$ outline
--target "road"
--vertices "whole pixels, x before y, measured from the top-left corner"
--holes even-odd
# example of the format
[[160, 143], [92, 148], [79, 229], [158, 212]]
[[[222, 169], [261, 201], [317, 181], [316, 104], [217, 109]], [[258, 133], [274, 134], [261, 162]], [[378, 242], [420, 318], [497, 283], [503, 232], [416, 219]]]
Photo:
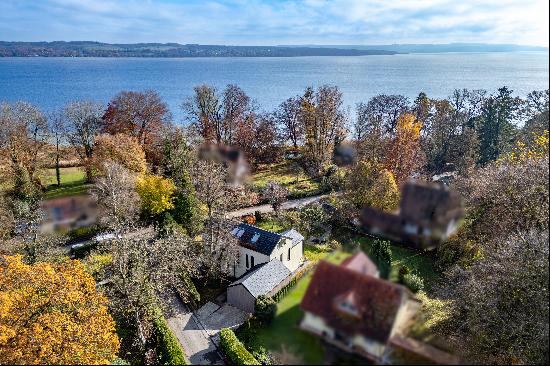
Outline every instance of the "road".
[[[244, 208], [229, 212], [226, 215], [227, 218], [233, 218], [240, 217], [245, 215], [252, 214], [257, 211], [264, 213], [273, 212], [273, 207], [269, 204], [265, 204], [256, 206]], [[304, 206], [316, 202], [330, 195], [326, 194], [325, 195], [321, 195], [303, 198], [299, 199], [291, 200], [284, 202], [281, 206], [281, 210], [286, 210], [303, 207]]]

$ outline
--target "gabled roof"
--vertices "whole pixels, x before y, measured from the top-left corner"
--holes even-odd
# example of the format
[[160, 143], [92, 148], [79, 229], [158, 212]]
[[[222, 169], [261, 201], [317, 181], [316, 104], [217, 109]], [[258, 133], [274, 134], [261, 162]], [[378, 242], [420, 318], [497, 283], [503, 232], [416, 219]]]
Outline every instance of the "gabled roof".
[[237, 238], [240, 242], [240, 245], [269, 256], [283, 237], [279, 234], [262, 229], [255, 226], [244, 223], [241, 223], [232, 230], [231, 234]]
[[272, 290], [291, 274], [289, 269], [277, 259], [274, 259], [269, 262], [264, 264], [260, 264], [237, 280], [229, 285], [228, 287], [235, 286], [241, 284], [256, 298], [261, 295], [264, 295], [268, 293]]
[[304, 238], [298, 231], [293, 228], [291, 229], [286, 231], [280, 234], [283, 236], [291, 239], [292, 241], [292, 246], [294, 246], [300, 242], [304, 240]]
[[379, 273], [378, 269], [375, 263], [364, 253], [364, 252], [360, 251], [343, 261], [341, 265], [345, 267], [356, 271], [365, 274], [377, 277]]
[[[317, 267], [306, 293], [300, 305], [303, 310], [323, 318], [327, 325], [349, 335], [361, 334], [366, 337], [385, 343], [390, 335], [399, 309], [412, 294], [409, 290], [402, 286], [361, 273], [341, 265], [340, 266], [321, 261]], [[350, 317], [341, 311], [337, 303], [338, 299], [347, 298], [353, 293], [353, 302], [357, 312], [357, 317]]]

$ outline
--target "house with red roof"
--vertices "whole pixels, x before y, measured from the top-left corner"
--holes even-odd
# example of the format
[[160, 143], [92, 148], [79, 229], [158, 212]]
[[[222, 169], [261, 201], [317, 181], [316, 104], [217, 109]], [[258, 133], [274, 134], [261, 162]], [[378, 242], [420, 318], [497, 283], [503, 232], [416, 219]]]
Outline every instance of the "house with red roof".
[[406, 287], [378, 278], [378, 268], [364, 253], [360, 252], [339, 265], [335, 265], [324, 261], [319, 262], [300, 307], [305, 312], [300, 324], [301, 329], [321, 337], [326, 341], [348, 352], [358, 354], [374, 361], [381, 361], [390, 339], [396, 335], [405, 334], [420, 305], [420, 303]]

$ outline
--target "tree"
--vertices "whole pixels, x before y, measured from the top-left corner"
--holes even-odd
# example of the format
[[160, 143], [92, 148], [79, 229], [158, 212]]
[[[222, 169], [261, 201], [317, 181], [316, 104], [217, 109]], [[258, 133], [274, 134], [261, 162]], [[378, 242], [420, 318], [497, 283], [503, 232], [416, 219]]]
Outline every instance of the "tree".
[[372, 207], [384, 211], [392, 211], [396, 209], [398, 205], [400, 196], [398, 188], [392, 173], [381, 165], [365, 160], [361, 160], [348, 172], [345, 185], [345, 199], [355, 207], [359, 209], [365, 206]]
[[486, 99], [483, 105], [482, 112], [479, 121], [479, 126], [478, 131], [480, 143], [480, 157], [478, 163], [481, 165], [485, 165], [490, 162], [495, 160], [503, 153], [507, 152], [511, 146], [516, 133], [513, 121], [519, 109], [519, 99], [511, 97], [512, 91], [505, 87], [499, 89], [497, 95], [493, 95]]
[[300, 101], [300, 119], [304, 127], [305, 135], [305, 154], [311, 173], [318, 176], [324, 165], [331, 160], [335, 146], [342, 140], [345, 132], [345, 117], [342, 107], [343, 101], [341, 91], [336, 87], [325, 85], [320, 87], [315, 91], [311, 88], [306, 89]]
[[219, 132], [221, 128], [221, 108], [219, 98], [214, 87], [206, 85], [194, 86], [194, 96], [187, 99], [182, 105], [182, 110], [191, 121], [191, 125], [202, 138], [206, 142], [214, 142], [218, 143], [222, 140]]
[[110, 276], [106, 286], [106, 290], [113, 304], [113, 309], [126, 325], [136, 330], [136, 340], [140, 351], [144, 354], [155, 345], [153, 325], [157, 307], [168, 309], [176, 294], [188, 295], [188, 291], [193, 291], [194, 287], [188, 289], [189, 283], [181, 277], [184, 273], [192, 277], [197, 277], [203, 257], [199, 247], [185, 235], [172, 235], [159, 239], [155, 239], [141, 235], [130, 237], [122, 237], [111, 241], [106, 249], [112, 253], [112, 263], [108, 269]]
[[46, 118], [38, 108], [30, 104], [22, 102], [12, 104], [2, 103], [0, 107], [0, 164], [4, 169], [1, 180], [9, 179], [14, 186], [14, 193], [22, 198], [34, 194], [38, 183], [36, 173], [43, 163], [42, 153], [45, 148], [48, 135], [48, 127]]
[[133, 222], [140, 208], [140, 199], [136, 191], [136, 178], [133, 174], [120, 164], [109, 161], [105, 161], [102, 166], [103, 174], [98, 178], [92, 189], [92, 194], [103, 209], [102, 219], [106, 225], [113, 229], [118, 230]]
[[61, 155], [61, 151], [60, 146], [63, 141], [63, 137], [65, 128], [65, 123], [63, 114], [62, 110], [51, 113], [48, 119], [49, 121], [49, 130], [53, 136], [54, 141], [55, 145], [55, 167], [57, 187], [61, 185], [60, 161]]
[[176, 188], [171, 179], [161, 177], [156, 175], [147, 174], [137, 177], [136, 182], [136, 190], [141, 200], [143, 212], [153, 217], [155, 217], [166, 211], [170, 210], [174, 208], [173, 197]]
[[246, 125], [250, 123], [250, 118], [253, 113], [254, 108], [250, 98], [241, 88], [234, 84], [230, 84], [224, 89], [222, 100], [222, 124], [217, 132], [218, 136], [218, 141], [228, 145], [232, 145], [240, 141], [236, 136], [236, 134], [239, 129], [246, 128]]
[[360, 158], [376, 162], [382, 161], [386, 153], [388, 143], [385, 131], [384, 122], [383, 118], [377, 113], [376, 108], [375, 97], [366, 104], [360, 102], [356, 107], [356, 119], [353, 127], [356, 141], [358, 154]]
[[211, 219], [215, 214], [223, 216], [222, 214], [227, 206], [226, 197], [227, 188], [225, 183], [226, 171], [223, 166], [213, 160], [199, 160], [193, 168], [193, 177], [196, 190], [199, 200], [206, 205], [208, 218]]
[[460, 342], [471, 362], [498, 364], [542, 364], [548, 362], [548, 339], [549, 329], [548, 322], [549, 310], [548, 301], [549, 293], [548, 230], [514, 234], [503, 241], [493, 241], [484, 254], [484, 258], [478, 261], [469, 269], [456, 268], [448, 273], [444, 296], [453, 300], [453, 316], [449, 317], [447, 332], [443, 335]]
[[87, 180], [91, 181], [93, 177], [93, 155], [95, 144], [95, 140], [100, 131], [101, 125], [101, 117], [103, 113], [103, 106], [89, 101], [76, 101], [68, 104], [65, 108], [65, 116], [67, 120], [66, 129], [67, 139], [75, 149], [85, 169]]
[[115, 359], [119, 348], [119, 341], [115, 331], [115, 324], [108, 312], [106, 297], [97, 291], [94, 279], [86, 273], [82, 264], [77, 261], [66, 261], [56, 264], [43, 262], [32, 265], [24, 264], [21, 256], [0, 258], [0, 363], [5, 364], [107, 364]]
[[382, 129], [382, 133], [391, 137], [395, 134], [398, 120], [400, 116], [407, 112], [409, 108], [409, 100], [405, 97], [401, 95], [386, 95], [382, 94], [374, 97], [369, 100], [368, 104], [364, 107], [365, 117], [364, 121], [374, 125]]
[[374, 261], [377, 265], [380, 272], [380, 276], [385, 279], [388, 278], [391, 270], [392, 258], [391, 245], [389, 241], [377, 239], [372, 243], [370, 250], [370, 255]]
[[304, 136], [304, 127], [300, 120], [300, 97], [289, 98], [280, 104], [274, 113], [277, 123], [281, 129], [281, 134], [285, 140], [290, 142], [295, 149], [303, 142]]
[[420, 132], [423, 125], [416, 121], [414, 115], [407, 113], [399, 117], [396, 130], [396, 135], [391, 143], [388, 154], [385, 161], [385, 167], [393, 173], [398, 186], [402, 186], [409, 177], [418, 169], [423, 166], [423, 157], [420, 142]]
[[277, 305], [275, 301], [270, 297], [264, 295], [260, 295], [256, 300], [254, 312], [257, 318], [263, 323], [269, 325], [275, 317], [277, 310]]
[[151, 90], [142, 92], [124, 91], [119, 93], [110, 101], [102, 118], [102, 131], [106, 133], [114, 135], [122, 133], [133, 137], [137, 139], [138, 143], [142, 145], [148, 156], [150, 156], [152, 147], [158, 138], [158, 133], [163, 126], [169, 123], [172, 118], [167, 105], [162, 100], [158, 93]]
[[145, 157], [145, 153], [142, 147], [138, 142], [136, 138], [125, 134], [120, 133], [113, 135], [102, 134], [96, 137], [94, 148], [94, 168], [101, 172], [104, 161], [110, 161], [121, 165], [130, 171], [137, 173], [145, 173], [147, 166]]
[[266, 187], [264, 191], [264, 196], [268, 201], [271, 205], [276, 214], [278, 213], [281, 206], [286, 200], [287, 198], [288, 191], [283, 187], [279, 184], [275, 182], [269, 182]]

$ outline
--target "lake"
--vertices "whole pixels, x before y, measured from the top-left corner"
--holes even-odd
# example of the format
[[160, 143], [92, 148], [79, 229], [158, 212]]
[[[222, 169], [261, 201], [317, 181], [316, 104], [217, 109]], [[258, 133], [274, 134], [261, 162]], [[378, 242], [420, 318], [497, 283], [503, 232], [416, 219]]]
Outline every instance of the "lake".
[[493, 91], [505, 85], [514, 90], [514, 94], [522, 96], [533, 90], [547, 89], [549, 85], [549, 53], [518, 52], [514, 53], [477, 53], [409, 54], [386, 56], [264, 58], [36, 58], [0, 58], [0, 101], [11, 101], [24, 100], [38, 105], [46, 111], [61, 107], [68, 101], [79, 99], [89, 99], [105, 103], [121, 90], [156, 90], [168, 104], [177, 121], [181, 121], [182, 115], [180, 105], [185, 98], [191, 95], [193, 86], [200, 84], [211, 84], [221, 89], [228, 83], [238, 84], [255, 100], [263, 110], [270, 110], [286, 98], [301, 93], [305, 87], [330, 84], [339, 86], [344, 94], [345, 105], [352, 106], [377, 94], [402, 94], [413, 100], [421, 90], [431, 97], [446, 98], [455, 88], [482, 89]]

